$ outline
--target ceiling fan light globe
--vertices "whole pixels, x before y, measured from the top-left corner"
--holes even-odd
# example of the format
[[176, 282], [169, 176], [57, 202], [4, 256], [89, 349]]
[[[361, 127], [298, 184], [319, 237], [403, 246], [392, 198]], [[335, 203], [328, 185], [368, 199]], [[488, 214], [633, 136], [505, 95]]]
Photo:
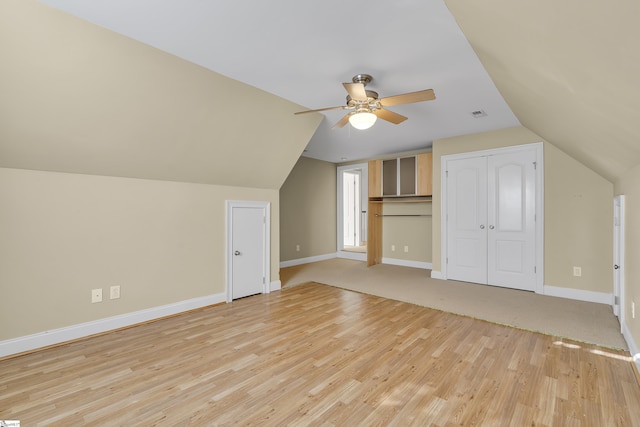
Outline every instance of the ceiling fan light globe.
[[364, 130], [369, 128], [373, 126], [377, 119], [376, 115], [370, 112], [357, 112], [359, 113], [354, 113], [349, 117], [349, 121], [351, 125], [355, 128], [359, 130]]

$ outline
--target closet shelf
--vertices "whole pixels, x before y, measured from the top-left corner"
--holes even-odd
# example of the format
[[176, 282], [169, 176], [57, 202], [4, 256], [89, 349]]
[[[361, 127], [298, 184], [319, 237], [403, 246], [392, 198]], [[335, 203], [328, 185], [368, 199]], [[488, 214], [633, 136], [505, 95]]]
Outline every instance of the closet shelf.
[[369, 198], [369, 203], [431, 203], [433, 198], [429, 197], [424, 197], [416, 196], [412, 197], [408, 196], [409, 197], [397, 197], [389, 198], [375, 197]]
[[375, 217], [430, 217], [433, 215], [431, 214], [375, 214]]

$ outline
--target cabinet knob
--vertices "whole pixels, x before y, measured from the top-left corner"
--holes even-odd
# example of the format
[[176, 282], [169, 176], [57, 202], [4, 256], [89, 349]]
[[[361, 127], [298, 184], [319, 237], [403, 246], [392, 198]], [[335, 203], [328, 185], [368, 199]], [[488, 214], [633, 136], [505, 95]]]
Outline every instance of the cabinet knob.
[[495, 228], [492, 224], [491, 226], [490, 224], [489, 229], [493, 229], [492, 230]]
[[484, 229], [486, 227], [484, 225], [480, 225], [480, 229]]

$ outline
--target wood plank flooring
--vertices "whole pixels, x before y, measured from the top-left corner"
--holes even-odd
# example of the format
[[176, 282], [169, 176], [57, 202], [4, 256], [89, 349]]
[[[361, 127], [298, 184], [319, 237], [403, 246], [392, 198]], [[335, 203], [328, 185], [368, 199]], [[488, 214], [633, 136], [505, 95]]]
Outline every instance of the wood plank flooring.
[[287, 425], [350, 426], [640, 426], [640, 391], [628, 353], [593, 346], [462, 317], [414, 305], [317, 284], [306, 284], [266, 295], [259, 295], [112, 333], [0, 361], [0, 419], [20, 419], [23, 425], [176, 426], [242, 425], [277, 426]]

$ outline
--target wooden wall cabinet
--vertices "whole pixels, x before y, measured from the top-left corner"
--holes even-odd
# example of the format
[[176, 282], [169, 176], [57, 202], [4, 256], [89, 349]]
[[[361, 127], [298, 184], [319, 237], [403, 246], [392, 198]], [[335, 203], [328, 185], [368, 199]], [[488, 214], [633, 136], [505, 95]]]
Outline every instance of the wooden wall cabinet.
[[382, 262], [382, 219], [384, 198], [421, 197], [432, 197], [432, 153], [423, 153], [418, 155], [386, 160], [373, 160], [368, 162], [368, 225], [367, 248], [367, 265], [371, 266]]
[[372, 160], [368, 162], [368, 197], [382, 197], [382, 160]]
[[432, 196], [432, 183], [433, 167], [432, 152], [427, 153], [423, 153], [416, 156], [417, 162], [417, 196]]
[[373, 160], [368, 163], [368, 179], [369, 197], [426, 196], [432, 196], [432, 153], [423, 153], [418, 155], [386, 160]]

